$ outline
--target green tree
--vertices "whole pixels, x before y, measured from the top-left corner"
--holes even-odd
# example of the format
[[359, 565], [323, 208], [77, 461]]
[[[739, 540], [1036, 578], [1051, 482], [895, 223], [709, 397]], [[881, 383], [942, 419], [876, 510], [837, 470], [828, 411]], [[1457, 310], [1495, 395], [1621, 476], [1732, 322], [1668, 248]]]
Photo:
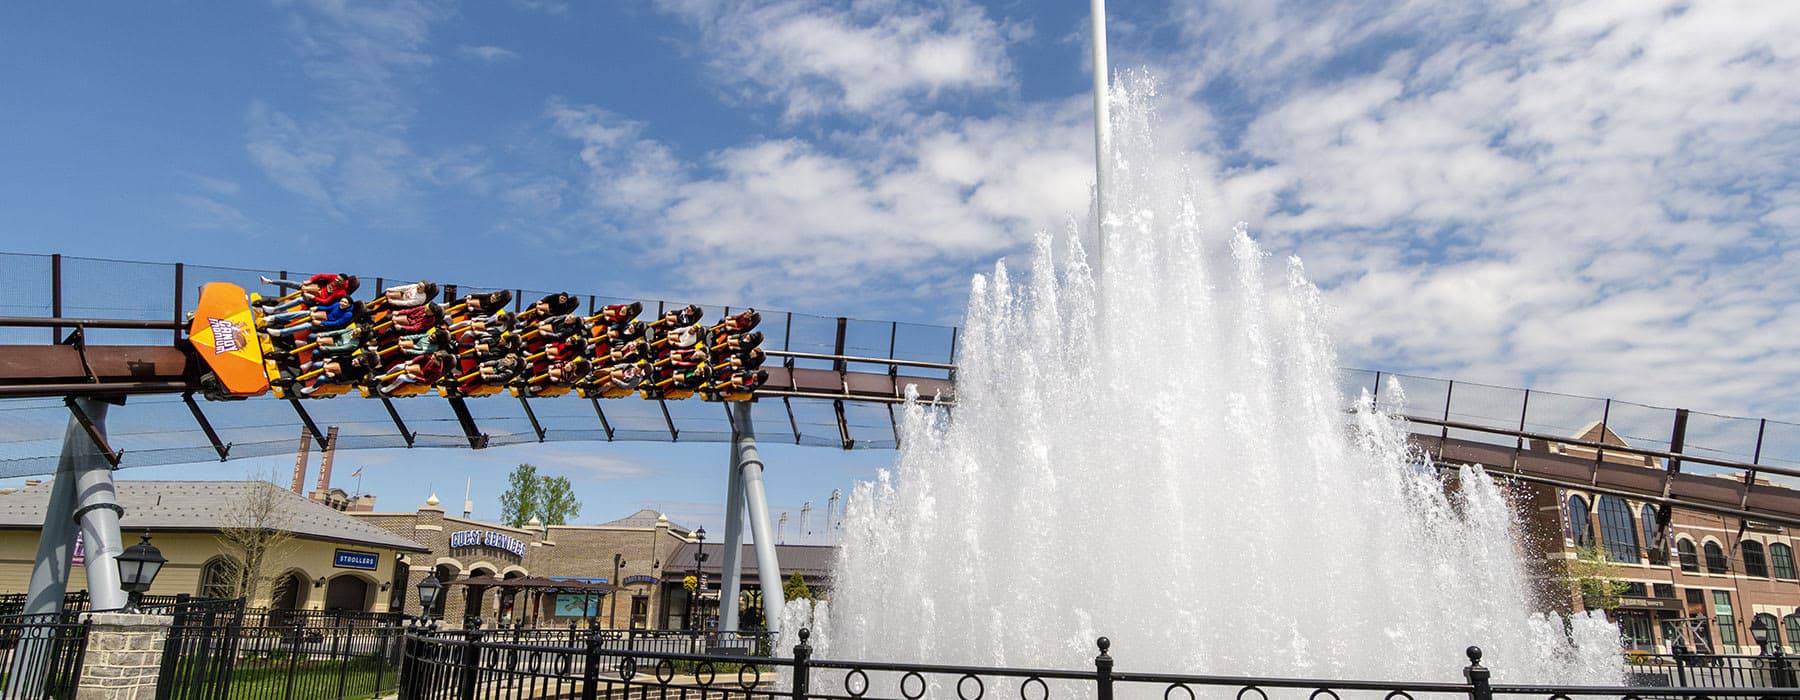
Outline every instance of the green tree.
[[566, 477], [540, 475], [535, 466], [526, 463], [518, 465], [509, 477], [509, 489], [501, 495], [502, 521], [512, 527], [524, 527], [534, 516], [544, 525], [565, 525], [580, 514], [581, 505], [574, 495], [571, 484]]
[[815, 597], [799, 572], [794, 572], [783, 585], [783, 595], [786, 600], [790, 601], [803, 599], [812, 601]]
[[578, 516], [582, 506], [574, 496], [571, 485], [567, 478], [562, 476], [539, 477], [539, 502], [537, 514], [543, 525], [567, 525], [568, 521]]
[[500, 497], [502, 509], [502, 521], [510, 527], [523, 527], [539, 510], [542, 497], [541, 481], [534, 466], [527, 463], [521, 463], [509, 476], [509, 488]]
[[1583, 608], [1593, 610], [1614, 610], [1620, 605], [1620, 596], [1629, 589], [1629, 583], [1612, 575], [1612, 568], [1599, 546], [1577, 548], [1575, 558], [1567, 561], [1563, 582], [1573, 592], [1579, 595]]

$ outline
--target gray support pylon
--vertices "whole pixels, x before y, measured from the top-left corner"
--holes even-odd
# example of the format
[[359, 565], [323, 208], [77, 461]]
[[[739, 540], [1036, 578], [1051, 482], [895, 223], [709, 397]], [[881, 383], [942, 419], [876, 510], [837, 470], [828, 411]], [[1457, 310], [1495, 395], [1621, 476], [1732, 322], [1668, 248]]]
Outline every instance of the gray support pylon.
[[730, 462], [728, 472], [728, 489], [726, 502], [721, 574], [721, 611], [720, 630], [737, 631], [739, 623], [738, 607], [735, 602], [741, 589], [744, 506], [741, 449], [735, 437], [730, 446]]
[[749, 402], [733, 402], [731, 406], [734, 441], [743, 481], [743, 492], [747, 507], [758, 560], [758, 569], [765, 613], [766, 628], [772, 633], [779, 633], [785, 604], [781, 575], [762, 477], [763, 466], [756, 444]]
[[[111, 484], [111, 464], [73, 414], [67, 424], [57, 471], [53, 478], [23, 613], [30, 615], [54, 615], [61, 612], [65, 593], [72, 573], [75, 535], [79, 513], [85, 540], [85, 561], [92, 610], [122, 609], [127, 601], [119, 583], [116, 556], [120, 552], [117, 507]], [[7, 687], [9, 697], [35, 696], [41, 688], [48, 659], [48, 640], [21, 639], [19, 652], [15, 653]], [[71, 407], [84, 413], [104, 437], [107, 403], [78, 397]]]

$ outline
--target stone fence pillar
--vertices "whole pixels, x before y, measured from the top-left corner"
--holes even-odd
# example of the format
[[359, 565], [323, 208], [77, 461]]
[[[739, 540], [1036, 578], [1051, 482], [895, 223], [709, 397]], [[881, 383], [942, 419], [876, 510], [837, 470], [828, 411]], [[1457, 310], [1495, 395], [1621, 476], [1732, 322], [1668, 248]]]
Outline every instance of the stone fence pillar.
[[85, 659], [75, 696], [77, 700], [154, 700], [163, 651], [172, 618], [165, 616], [109, 612], [101, 612], [88, 615], [91, 622]]

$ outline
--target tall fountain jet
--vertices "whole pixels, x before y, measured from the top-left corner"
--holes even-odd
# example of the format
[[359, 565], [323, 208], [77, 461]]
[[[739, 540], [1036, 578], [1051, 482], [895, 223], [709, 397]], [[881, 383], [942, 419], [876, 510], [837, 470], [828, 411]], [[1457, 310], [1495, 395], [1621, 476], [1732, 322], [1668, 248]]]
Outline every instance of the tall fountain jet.
[[[847, 506], [829, 610], [812, 610], [816, 655], [829, 658], [1088, 668], [1101, 635], [1137, 671], [1457, 681], [1468, 645], [1482, 645], [1498, 682], [1618, 683], [1618, 629], [1597, 618], [1543, 615], [1546, 585], [1531, 576], [1517, 540], [1517, 510], [1500, 485], [1475, 468], [1442, 474], [1409, 449], [1402, 425], [1364, 400], [1346, 414], [1323, 302], [1296, 259], [1274, 261], [1246, 231], [1203, 229], [1193, 181], [1179, 154], [1165, 153], [1152, 141], [1154, 85], [1129, 73], [1112, 88], [1113, 128], [1100, 162], [1115, 164], [1104, 187], [1107, 269], [1096, 275], [1081, 230], [1040, 233], [1023, 280], [1004, 261], [973, 281], [962, 339], [954, 414], [912, 403], [905, 408], [897, 466], [853, 490]], [[794, 608], [784, 628], [805, 626]]]

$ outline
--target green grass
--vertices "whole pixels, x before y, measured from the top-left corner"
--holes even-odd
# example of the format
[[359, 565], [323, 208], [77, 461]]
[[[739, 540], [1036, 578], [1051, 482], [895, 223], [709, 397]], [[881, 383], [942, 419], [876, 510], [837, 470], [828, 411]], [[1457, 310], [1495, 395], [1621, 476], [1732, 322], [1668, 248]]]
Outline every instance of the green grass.
[[339, 697], [338, 692], [341, 681], [344, 691], [342, 697], [348, 699], [372, 698], [387, 694], [398, 687], [398, 669], [386, 666], [382, 659], [367, 657], [350, 659], [347, 665], [339, 661], [297, 661], [292, 669], [293, 694], [289, 697], [286, 692], [290, 678], [290, 659], [279, 658], [239, 661], [233, 670], [230, 697], [257, 698], [285, 698], [289, 700], [331, 700]]

